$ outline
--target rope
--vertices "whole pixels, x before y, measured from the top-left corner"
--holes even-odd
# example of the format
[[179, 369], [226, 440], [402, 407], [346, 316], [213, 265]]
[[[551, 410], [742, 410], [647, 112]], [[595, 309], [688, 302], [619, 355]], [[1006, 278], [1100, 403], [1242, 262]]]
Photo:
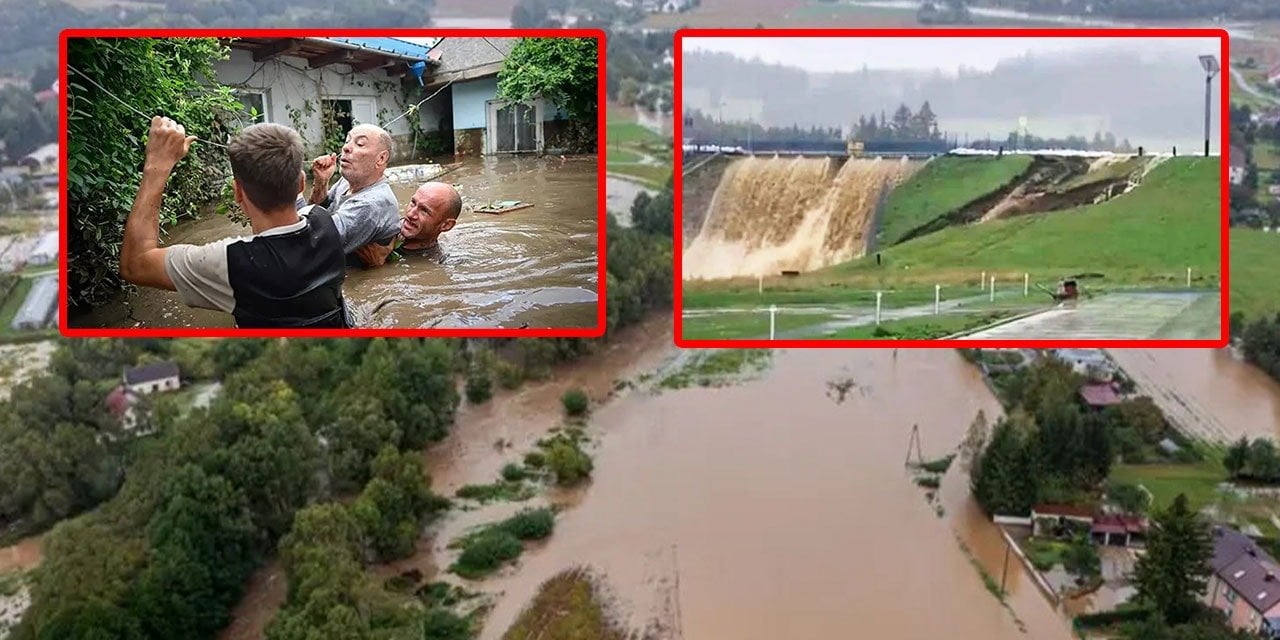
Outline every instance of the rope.
[[[91, 84], [149, 122], [152, 117], [144, 113], [129, 103], [120, 98], [87, 75], [69, 64], [68, 69], [74, 72]], [[228, 145], [197, 137], [198, 141], [202, 142], [226, 149]]]

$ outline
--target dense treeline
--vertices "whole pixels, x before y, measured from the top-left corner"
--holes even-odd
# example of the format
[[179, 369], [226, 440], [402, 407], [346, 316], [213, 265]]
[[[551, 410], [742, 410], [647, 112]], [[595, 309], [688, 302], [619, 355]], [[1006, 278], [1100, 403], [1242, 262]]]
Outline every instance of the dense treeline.
[[1211, 18], [1224, 17], [1240, 19], [1253, 19], [1280, 18], [1280, 6], [1270, 0], [997, 0], [971, 1], [971, 5], [992, 5], [1036, 13], [1103, 16], [1137, 19]]
[[[62, 0], [0, 0], [0, 14], [6, 17], [0, 24], [0, 68], [10, 72], [27, 73], [55, 58], [59, 31], [71, 27], [263, 27], [424, 27], [430, 24], [429, 14], [434, 7], [434, 0], [402, 0], [395, 2], [380, 0], [350, 0], [337, 4], [323, 0], [303, 0], [286, 5], [254, 2], [250, 0], [160, 0], [151, 2], [113, 3], [94, 3], [94, 8], [80, 8]], [[76, 3], [83, 7], [92, 3]]]
[[[201, 364], [224, 377], [221, 392], [206, 409], [168, 405], [153, 412], [154, 437], [116, 440], [121, 448], [81, 453], [86, 462], [105, 452], [118, 467], [129, 452], [128, 477], [114, 497], [90, 513], [58, 525], [46, 538], [46, 558], [32, 586], [33, 604], [16, 638], [88, 638], [99, 632], [122, 638], [210, 637], [228, 623], [230, 607], [240, 598], [247, 576], [294, 526], [295, 514], [308, 503], [368, 483], [349, 511], [358, 532], [360, 561], [391, 558], [411, 551], [424, 520], [440, 501], [430, 495], [416, 454], [406, 454], [446, 435], [459, 400], [454, 384], [455, 342], [418, 340], [216, 341], [200, 354]], [[165, 346], [110, 341], [72, 341], [54, 362], [55, 376], [100, 376], [98, 388], [82, 390], [84, 404], [102, 413], [100, 388], [136, 355], [157, 355]], [[52, 458], [80, 449], [48, 437]], [[40, 402], [47, 414], [61, 409], [61, 396], [50, 394]], [[6, 438], [0, 445], [7, 461], [22, 456]], [[108, 482], [86, 495], [83, 506], [114, 487]], [[100, 440], [88, 432], [78, 437], [82, 449]], [[57, 387], [56, 380], [38, 380], [32, 388]], [[307, 602], [292, 593], [290, 612]], [[94, 422], [102, 434], [119, 428]], [[38, 421], [38, 411], [13, 412]], [[307, 637], [280, 632], [280, 638]], [[73, 386], [93, 384], [81, 378]]]
[[1259, 227], [1266, 225], [1280, 225], [1280, 203], [1266, 192], [1274, 184], [1280, 184], [1280, 179], [1273, 175], [1270, 181], [1262, 181], [1255, 154], [1255, 145], [1262, 142], [1280, 146], [1280, 123], [1260, 123], [1253, 120], [1254, 113], [1249, 106], [1232, 105], [1230, 113], [1230, 141], [1233, 152], [1243, 150], [1246, 170], [1242, 183], [1230, 185], [1230, 212], [1232, 225]]
[[1240, 338], [1245, 359], [1262, 370], [1274, 379], [1280, 380], [1280, 315], [1273, 317], [1262, 317], [1248, 324], [1236, 313], [1232, 318], [1232, 336]]
[[975, 457], [971, 481], [974, 497], [989, 514], [1026, 515], [1034, 504], [1041, 502], [1068, 503], [1092, 501], [1104, 483], [1116, 458], [1135, 464], [1160, 455], [1157, 443], [1174, 436], [1161, 411], [1148, 397], [1129, 399], [1100, 411], [1086, 408], [1077, 395], [1086, 380], [1061, 361], [1047, 357], [999, 379], [1002, 401], [1008, 409], [1008, 417], [997, 421], [986, 448]]
[[869, 116], [861, 116], [853, 130], [853, 138], [865, 141], [882, 140], [923, 141], [942, 139], [942, 133], [938, 130], [937, 117], [927, 100], [916, 113], [906, 105], [901, 103], [891, 119], [887, 121], [883, 110], [879, 115], [878, 121], [875, 113]]
[[606, 87], [609, 98], [625, 105], [635, 105], [669, 114], [673, 107], [672, 91], [673, 83], [673, 68], [663, 61], [672, 48], [672, 32], [632, 30], [611, 30], [608, 37]]

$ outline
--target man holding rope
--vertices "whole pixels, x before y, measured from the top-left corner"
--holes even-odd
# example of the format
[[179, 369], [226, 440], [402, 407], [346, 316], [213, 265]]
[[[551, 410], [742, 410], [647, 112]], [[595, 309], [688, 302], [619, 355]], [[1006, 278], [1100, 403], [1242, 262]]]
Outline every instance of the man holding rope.
[[299, 213], [294, 200], [305, 185], [302, 140], [295, 130], [277, 124], [263, 123], [244, 128], [228, 145], [235, 200], [250, 220], [254, 235], [244, 238], [230, 238], [203, 245], [182, 244], [158, 247], [158, 217], [165, 184], [176, 164], [186, 155], [194, 138], [173, 120], [156, 116], [151, 121], [142, 180], [126, 224], [120, 259], [121, 278], [137, 285], [175, 291], [186, 305], [231, 313], [240, 328], [345, 328], [353, 326], [341, 290], [345, 277], [343, 244], [333, 217], [322, 207], [313, 206]]
[[[399, 204], [384, 174], [392, 153], [392, 139], [386, 131], [372, 124], [359, 124], [349, 132], [339, 155], [331, 154], [321, 156], [312, 162], [313, 183], [308, 198], [298, 195], [294, 206], [300, 210], [309, 203], [323, 206], [333, 213], [333, 219], [342, 240], [344, 252], [352, 266], [360, 266], [355, 250], [371, 243], [387, 245], [400, 229]], [[328, 184], [335, 170], [341, 168], [341, 177], [331, 189]]]

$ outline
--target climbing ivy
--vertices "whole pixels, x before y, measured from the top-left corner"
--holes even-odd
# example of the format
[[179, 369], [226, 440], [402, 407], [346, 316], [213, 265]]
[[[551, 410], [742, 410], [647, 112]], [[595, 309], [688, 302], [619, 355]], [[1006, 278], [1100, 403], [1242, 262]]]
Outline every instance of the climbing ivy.
[[[99, 305], [122, 287], [118, 262], [124, 226], [140, 180], [149, 121], [76, 74], [69, 71], [67, 93], [67, 164], [68, 276], [69, 300], [72, 305]], [[212, 62], [228, 57], [228, 49], [213, 38], [145, 38], [89, 39], [76, 38], [68, 40], [68, 63], [143, 114], [170, 116], [199, 138], [225, 143], [230, 133], [219, 117], [243, 110], [228, 88], [202, 82], [213, 77]], [[161, 213], [162, 225], [192, 216], [219, 197], [229, 173], [225, 149], [197, 141], [169, 180]]]
[[569, 119], [590, 130], [588, 138], [594, 142], [598, 106], [598, 47], [595, 38], [524, 38], [519, 41], [505, 59], [498, 75], [498, 98], [517, 102], [524, 102], [540, 97], [559, 107]]

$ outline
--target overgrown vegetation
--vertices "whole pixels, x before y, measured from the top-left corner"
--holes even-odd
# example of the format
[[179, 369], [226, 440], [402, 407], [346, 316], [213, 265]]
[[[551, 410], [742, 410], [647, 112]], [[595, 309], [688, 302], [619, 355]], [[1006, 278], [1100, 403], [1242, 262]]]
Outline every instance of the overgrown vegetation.
[[575, 150], [588, 153], [596, 152], [596, 135], [598, 103], [598, 48], [596, 39], [584, 38], [521, 38], [505, 58], [498, 76], [498, 98], [517, 102], [525, 102], [536, 97], [547, 99], [564, 111], [572, 126], [580, 129], [573, 137]]
[[769, 364], [773, 352], [766, 349], [732, 349], [728, 350], [693, 351], [679, 369], [663, 378], [660, 383], [661, 387], [671, 389], [682, 389], [690, 386], [711, 387], [731, 384], [747, 376], [763, 371]]
[[551, 638], [603, 640], [622, 640], [628, 636], [610, 621], [589, 577], [581, 570], [571, 570], [553, 577], [541, 586], [537, 595], [511, 627], [502, 636], [503, 640], [523, 640], [529, 638]]
[[[69, 222], [67, 249], [69, 304], [97, 306], [122, 287], [117, 261], [125, 219], [136, 195], [144, 153], [144, 138], [149, 122], [78, 75], [69, 74], [67, 92], [67, 218]], [[187, 132], [206, 140], [224, 141], [228, 132], [219, 122], [220, 115], [242, 109], [226, 87], [204, 85], [201, 78], [214, 78], [212, 63], [228, 57], [229, 49], [214, 38], [76, 38], [68, 41], [68, 63], [144, 113], [169, 116], [184, 126]], [[224, 149], [196, 141], [188, 158], [178, 164], [167, 187], [160, 219], [164, 225], [195, 214], [219, 197], [229, 170]]]

